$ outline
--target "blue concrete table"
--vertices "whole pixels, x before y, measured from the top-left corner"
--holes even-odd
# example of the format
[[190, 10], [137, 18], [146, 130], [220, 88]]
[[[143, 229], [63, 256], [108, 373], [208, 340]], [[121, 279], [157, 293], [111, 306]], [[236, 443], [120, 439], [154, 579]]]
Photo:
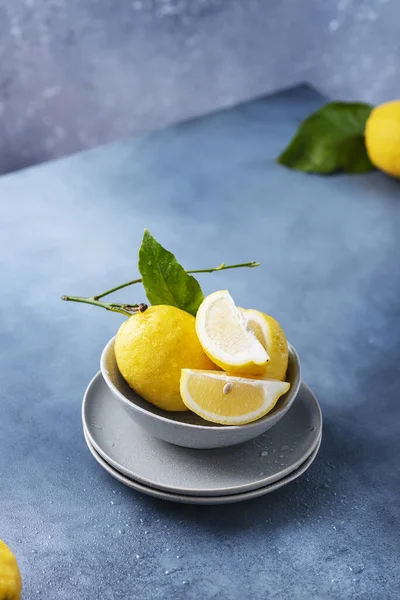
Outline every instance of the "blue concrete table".
[[[399, 464], [400, 306], [400, 185], [381, 174], [324, 178], [288, 171], [273, 162], [301, 119], [323, 102], [314, 92], [301, 88], [150, 135], [139, 137], [0, 179], [1, 290], [0, 357], [0, 477], [1, 493], [0, 536], [14, 548], [22, 569], [26, 600], [202, 599], [328, 599], [396, 600], [399, 593]], [[136, 276], [137, 249], [145, 226], [191, 269], [252, 260], [263, 262], [259, 270], [230, 271], [201, 277], [205, 292], [228, 287], [240, 305], [258, 307], [278, 317], [300, 354], [305, 379], [319, 397], [325, 418], [323, 446], [309, 474], [271, 496], [227, 507], [192, 507], [157, 501], [121, 486], [99, 467], [88, 452], [82, 434], [80, 410], [84, 388], [98, 368], [101, 349], [118, 328], [122, 317], [93, 307], [61, 303], [61, 293], [89, 295]], [[142, 290], [130, 288], [119, 297], [131, 302], [145, 300]]]

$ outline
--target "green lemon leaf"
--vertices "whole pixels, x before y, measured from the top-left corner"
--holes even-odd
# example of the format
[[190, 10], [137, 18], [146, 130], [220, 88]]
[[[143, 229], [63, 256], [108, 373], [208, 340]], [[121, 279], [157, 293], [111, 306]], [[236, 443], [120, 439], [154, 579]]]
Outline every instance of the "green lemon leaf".
[[375, 169], [368, 156], [364, 139], [365, 124], [373, 107], [369, 104], [361, 103], [331, 102], [327, 104], [304, 120], [290, 144], [278, 158], [278, 163], [293, 169], [308, 172], [327, 174], [342, 171], [349, 173], [363, 173]]
[[153, 305], [169, 305], [177, 307], [195, 316], [198, 308], [204, 298], [201, 288], [197, 280], [186, 272], [172, 253], [163, 248], [149, 232], [146, 228], [139, 252], [139, 260], [138, 265], [148, 300]]

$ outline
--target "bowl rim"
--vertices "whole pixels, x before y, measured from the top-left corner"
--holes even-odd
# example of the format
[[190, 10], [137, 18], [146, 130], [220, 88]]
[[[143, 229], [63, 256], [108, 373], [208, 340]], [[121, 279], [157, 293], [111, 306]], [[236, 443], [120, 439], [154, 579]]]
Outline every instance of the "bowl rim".
[[103, 377], [110, 390], [128, 407], [151, 418], [155, 419], [164, 423], [191, 429], [203, 431], [217, 431], [221, 434], [222, 431], [234, 431], [246, 429], [255, 429], [270, 420], [275, 420], [283, 409], [285, 414], [290, 408], [298, 394], [302, 382], [301, 373], [301, 366], [298, 353], [292, 345], [288, 343], [289, 352], [293, 357], [297, 365], [298, 376], [294, 385], [291, 386], [287, 393], [291, 396], [288, 402], [282, 409], [276, 412], [267, 414], [255, 421], [242, 425], [202, 425], [186, 423], [156, 414], [149, 410], [142, 408], [127, 398], [114, 384], [105, 365], [108, 353], [114, 345], [116, 335], [108, 341], [101, 354], [100, 363], [100, 369]]

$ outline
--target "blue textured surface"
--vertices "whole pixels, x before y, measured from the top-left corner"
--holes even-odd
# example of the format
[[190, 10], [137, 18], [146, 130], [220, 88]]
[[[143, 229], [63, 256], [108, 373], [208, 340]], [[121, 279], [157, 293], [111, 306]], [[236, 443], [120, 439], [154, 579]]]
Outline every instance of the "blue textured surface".
[[[399, 587], [399, 364], [399, 312], [400, 184], [380, 174], [324, 178], [288, 171], [273, 162], [300, 120], [323, 100], [302, 88], [154, 134], [140, 137], [0, 179], [2, 249], [0, 261], [2, 287], [0, 333], [1, 400], [0, 411], [1, 537], [14, 548], [22, 568], [26, 599], [58, 600], [174, 599], [230, 600], [238, 598], [396, 600]], [[120, 324], [120, 317], [93, 307], [61, 303], [61, 293], [91, 294], [136, 275], [136, 252], [145, 225], [190, 268], [257, 259], [263, 263], [259, 270], [228, 271], [201, 277], [205, 291], [228, 287], [239, 304], [265, 310], [279, 318], [302, 360], [304, 377], [319, 398], [325, 418], [324, 440], [318, 457], [307, 476], [268, 497], [229, 507], [198, 508], [155, 501], [122, 487], [99, 468], [86, 449], [81, 429], [80, 405], [85, 386], [98, 368], [101, 349]], [[120, 293], [128, 302], [145, 300], [141, 289]]]
[[398, 0], [282, 0], [271, 2], [262, 0], [87, 0], [0, 0], [0, 174], [9, 171], [133, 134], [149, 130], [267, 94], [302, 81], [309, 82], [322, 92], [340, 100], [356, 99], [375, 103], [400, 97], [400, 39], [398, 29], [400, 6]]

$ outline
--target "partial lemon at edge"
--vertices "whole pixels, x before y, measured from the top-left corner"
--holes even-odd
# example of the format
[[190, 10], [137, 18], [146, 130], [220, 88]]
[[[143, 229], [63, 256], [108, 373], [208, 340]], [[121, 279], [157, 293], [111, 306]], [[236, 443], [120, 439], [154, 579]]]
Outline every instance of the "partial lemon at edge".
[[386, 173], [395, 177], [400, 178], [400, 100], [396, 100], [379, 105], [374, 108], [367, 120], [365, 131], [365, 141], [368, 154], [371, 161], [374, 165]]
[[0, 600], [20, 600], [22, 586], [20, 573], [17, 561], [14, 555], [8, 546], [0, 539]]

